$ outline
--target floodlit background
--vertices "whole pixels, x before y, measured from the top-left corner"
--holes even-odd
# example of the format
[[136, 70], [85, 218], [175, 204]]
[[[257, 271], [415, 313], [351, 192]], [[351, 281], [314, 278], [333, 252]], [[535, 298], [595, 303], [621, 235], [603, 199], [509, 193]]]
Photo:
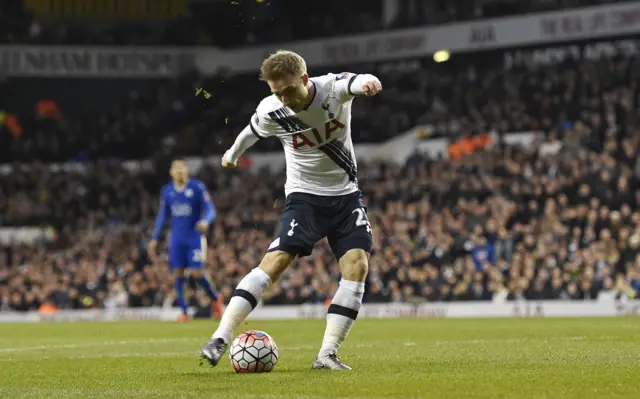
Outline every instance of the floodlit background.
[[[0, 163], [0, 309], [4, 312], [67, 309], [172, 306], [175, 298], [164, 258], [152, 264], [145, 253], [161, 187], [168, 179], [168, 166], [173, 156], [187, 156], [193, 173], [208, 185], [219, 214], [209, 238], [208, 269], [226, 298], [241, 277], [259, 262], [272, 237], [283, 203], [283, 157], [278, 140], [264, 140], [248, 153], [238, 171], [218, 170], [219, 160], [269, 88], [256, 77], [263, 56], [280, 48], [297, 50], [306, 58], [311, 75], [342, 71], [374, 73], [382, 80], [386, 91], [373, 99], [355, 100], [352, 127], [359, 160], [360, 181], [375, 232], [375, 245], [365, 297], [366, 304], [470, 301], [499, 302], [526, 299], [605, 301], [634, 297], [640, 292], [639, 140], [638, 97], [640, 6], [637, 2], [570, 0], [492, 1], [352, 0], [348, 1], [27, 0], [3, 3], [0, 13]], [[320, 242], [312, 256], [300, 260], [264, 298], [265, 305], [322, 304], [335, 293], [340, 271], [325, 242]], [[189, 289], [190, 303], [198, 316], [208, 317], [208, 302], [203, 292]]]

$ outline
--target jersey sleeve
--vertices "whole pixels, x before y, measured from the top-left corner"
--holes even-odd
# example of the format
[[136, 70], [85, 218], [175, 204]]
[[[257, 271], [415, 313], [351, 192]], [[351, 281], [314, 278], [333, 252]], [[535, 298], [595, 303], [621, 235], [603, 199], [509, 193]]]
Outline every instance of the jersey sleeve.
[[335, 95], [343, 102], [349, 101], [357, 95], [353, 92], [353, 85], [356, 79], [360, 75], [348, 72], [343, 72], [335, 76], [335, 83], [333, 89]]
[[249, 125], [252, 132], [258, 139], [262, 139], [274, 136], [277, 131], [277, 125], [269, 115], [265, 113], [260, 111], [259, 106], [258, 108], [251, 118]]
[[347, 102], [355, 97], [363, 94], [363, 85], [373, 81], [378, 81], [378, 78], [370, 74], [356, 74], [348, 72], [343, 72], [335, 76], [335, 83], [333, 86], [333, 91], [337, 98], [339, 98], [341, 102]]
[[215, 207], [206, 187], [204, 183], [198, 180], [196, 183], [197, 192], [197, 196], [198, 200], [202, 202], [204, 211], [202, 216], [204, 220], [211, 224], [215, 220], [216, 212]]
[[245, 151], [252, 146], [262, 138], [256, 133], [250, 125], [247, 125], [241, 132], [237, 137], [230, 149], [226, 151], [222, 158], [226, 160], [235, 164]]

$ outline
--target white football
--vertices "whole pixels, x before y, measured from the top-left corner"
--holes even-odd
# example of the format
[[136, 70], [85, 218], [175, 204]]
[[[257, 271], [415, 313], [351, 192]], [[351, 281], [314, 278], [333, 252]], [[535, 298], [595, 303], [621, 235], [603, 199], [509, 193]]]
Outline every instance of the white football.
[[232, 368], [239, 373], [254, 373], [271, 372], [277, 363], [279, 355], [278, 349], [274, 339], [264, 332], [255, 330], [250, 330], [243, 333], [236, 337], [232, 343], [229, 352]]

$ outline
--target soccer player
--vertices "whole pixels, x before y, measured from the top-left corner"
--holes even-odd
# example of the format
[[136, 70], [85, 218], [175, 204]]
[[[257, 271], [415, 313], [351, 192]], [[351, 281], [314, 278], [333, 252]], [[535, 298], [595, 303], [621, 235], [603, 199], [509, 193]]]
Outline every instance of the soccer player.
[[166, 218], [171, 217], [171, 227], [168, 250], [169, 256], [169, 265], [175, 276], [175, 288], [177, 296], [177, 300], [182, 312], [178, 319], [179, 323], [191, 320], [187, 313], [188, 306], [184, 297], [184, 286], [186, 282], [185, 269], [190, 269], [191, 274], [205, 290], [212, 302], [212, 313], [215, 318], [219, 318], [222, 312], [222, 298], [214, 290], [209, 280], [202, 270], [206, 257], [207, 244], [205, 235], [216, 216], [215, 207], [204, 185], [201, 181], [189, 178], [188, 168], [185, 160], [177, 159], [172, 162], [170, 170], [172, 182], [165, 185], [162, 190], [160, 206], [152, 238], [148, 246], [149, 257], [156, 257], [157, 241], [163, 230]]
[[370, 253], [372, 249], [372, 231], [358, 186], [356, 163], [350, 129], [351, 107], [354, 97], [362, 95], [372, 96], [383, 90], [380, 81], [374, 75], [343, 73], [309, 78], [304, 58], [293, 52], [280, 50], [266, 59], [261, 66], [261, 77], [269, 86], [273, 94], [261, 101], [249, 124], [239, 135], [232, 146], [222, 157], [222, 167], [234, 167], [238, 159], [247, 149], [258, 141], [270, 137], [277, 137], [282, 143], [285, 151], [287, 180], [285, 186], [286, 200], [277, 235], [260, 264], [242, 279], [234, 291], [217, 329], [201, 351], [201, 357], [215, 367], [233, 337], [233, 332], [257, 305], [264, 291], [279, 278], [297, 256], [309, 256], [316, 242], [327, 236], [332, 251], [339, 262], [342, 277], [327, 314], [327, 323], [322, 345], [311, 368], [316, 369], [351, 370], [336, 357], [338, 349], [347, 336], [359, 312], [364, 291]]

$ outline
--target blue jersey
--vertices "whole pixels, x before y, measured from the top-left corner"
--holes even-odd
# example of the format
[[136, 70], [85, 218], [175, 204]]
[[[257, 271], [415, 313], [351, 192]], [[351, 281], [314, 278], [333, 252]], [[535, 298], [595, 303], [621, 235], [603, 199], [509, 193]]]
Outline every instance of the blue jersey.
[[206, 249], [206, 242], [203, 233], [196, 230], [197, 223], [203, 220], [211, 224], [216, 216], [215, 207], [202, 181], [190, 179], [182, 189], [177, 189], [172, 182], [164, 186], [161, 193], [160, 208], [156, 219], [156, 223], [152, 238], [158, 239], [163, 230], [166, 219], [170, 217], [171, 223], [169, 246], [169, 262], [172, 267], [201, 267]]

